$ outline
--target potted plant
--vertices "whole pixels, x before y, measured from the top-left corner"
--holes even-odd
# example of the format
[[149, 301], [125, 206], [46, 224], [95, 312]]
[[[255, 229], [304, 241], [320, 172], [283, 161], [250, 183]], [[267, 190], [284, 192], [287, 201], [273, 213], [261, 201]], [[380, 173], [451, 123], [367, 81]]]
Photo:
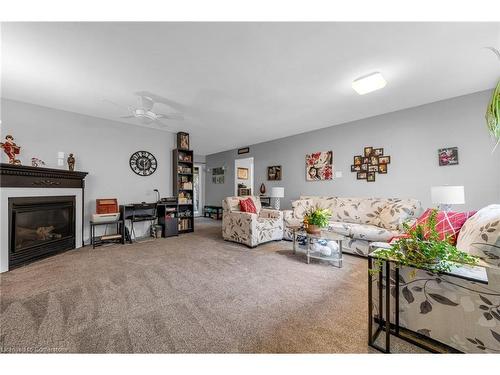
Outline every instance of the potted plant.
[[307, 233], [312, 234], [316, 234], [320, 233], [322, 229], [328, 226], [329, 219], [332, 215], [331, 211], [327, 209], [320, 209], [316, 207], [305, 214], [304, 219], [304, 225]]
[[422, 224], [418, 224], [413, 227], [404, 224], [406, 234], [393, 243], [389, 249], [380, 249], [376, 251], [377, 258], [375, 262], [376, 266], [373, 272], [378, 272], [381, 268], [383, 261], [387, 259], [394, 260], [397, 266], [407, 266], [424, 269], [434, 273], [449, 272], [455, 263], [463, 264], [476, 265], [478, 258], [456, 248], [452, 243], [450, 236], [441, 239], [436, 227], [437, 210], [434, 209], [430, 214], [428, 220]]

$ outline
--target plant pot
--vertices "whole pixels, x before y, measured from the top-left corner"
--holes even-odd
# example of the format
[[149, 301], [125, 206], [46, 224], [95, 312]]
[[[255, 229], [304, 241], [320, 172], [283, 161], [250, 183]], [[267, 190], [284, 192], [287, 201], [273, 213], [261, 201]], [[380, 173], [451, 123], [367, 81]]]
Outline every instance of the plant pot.
[[306, 232], [310, 234], [320, 234], [322, 229], [321, 227], [316, 225], [312, 225], [308, 224], [305, 229], [306, 229]]

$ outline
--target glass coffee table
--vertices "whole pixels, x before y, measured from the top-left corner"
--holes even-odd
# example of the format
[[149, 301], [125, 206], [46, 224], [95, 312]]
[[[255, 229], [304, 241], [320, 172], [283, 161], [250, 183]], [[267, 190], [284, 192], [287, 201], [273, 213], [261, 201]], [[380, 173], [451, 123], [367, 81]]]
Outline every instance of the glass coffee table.
[[295, 226], [289, 226], [293, 233], [293, 254], [301, 253], [306, 255], [307, 263], [310, 264], [310, 258], [327, 261], [331, 264], [340, 268], [342, 267], [343, 254], [342, 253], [342, 245], [343, 241], [349, 239], [342, 235], [324, 230], [316, 234], [307, 233], [303, 227]]

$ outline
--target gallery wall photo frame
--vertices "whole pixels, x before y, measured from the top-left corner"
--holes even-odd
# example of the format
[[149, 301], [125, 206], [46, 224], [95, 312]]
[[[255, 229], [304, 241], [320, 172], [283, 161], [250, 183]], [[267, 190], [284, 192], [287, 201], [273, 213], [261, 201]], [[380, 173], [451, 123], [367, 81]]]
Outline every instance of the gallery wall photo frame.
[[237, 178], [241, 180], [247, 180], [248, 178], [248, 173], [249, 169], [247, 168], [238, 167], [237, 170]]
[[267, 169], [267, 180], [270, 181], [280, 181], [282, 178], [282, 167], [281, 165], [277, 166], [268, 166]]
[[438, 158], [439, 166], [448, 166], [457, 165], [459, 164], [458, 153], [458, 147], [445, 147], [447, 148], [442, 148], [438, 149]]
[[364, 180], [368, 182], [375, 182], [376, 178], [376, 174], [388, 174], [388, 166], [391, 162], [391, 157], [388, 155], [384, 155], [384, 147], [377, 147], [367, 146], [363, 148], [363, 153], [360, 155], [355, 155], [353, 158], [353, 163], [351, 166], [351, 172], [356, 173], [356, 180]]

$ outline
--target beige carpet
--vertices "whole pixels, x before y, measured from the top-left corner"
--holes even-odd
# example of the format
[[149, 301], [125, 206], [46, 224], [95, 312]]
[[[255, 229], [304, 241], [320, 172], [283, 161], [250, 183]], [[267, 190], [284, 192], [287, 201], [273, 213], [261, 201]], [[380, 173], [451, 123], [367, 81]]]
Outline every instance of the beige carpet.
[[344, 265], [341, 270], [324, 263], [305, 264], [303, 257], [292, 255], [290, 242], [273, 242], [254, 249], [223, 241], [220, 234], [220, 221], [198, 220], [197, 232], [167, 239], [161, 239], [130, 245], [114, 245], [93, 250], [88, 247], [49, 258], [1, 275], [1, 317], [0, 348], [2, 352], [15, 352], [154, 353], [200, 352], [335, 353], [355, 353], [372, 352], [367, 345], [367, 303], [366, 260], [344, 255]]

